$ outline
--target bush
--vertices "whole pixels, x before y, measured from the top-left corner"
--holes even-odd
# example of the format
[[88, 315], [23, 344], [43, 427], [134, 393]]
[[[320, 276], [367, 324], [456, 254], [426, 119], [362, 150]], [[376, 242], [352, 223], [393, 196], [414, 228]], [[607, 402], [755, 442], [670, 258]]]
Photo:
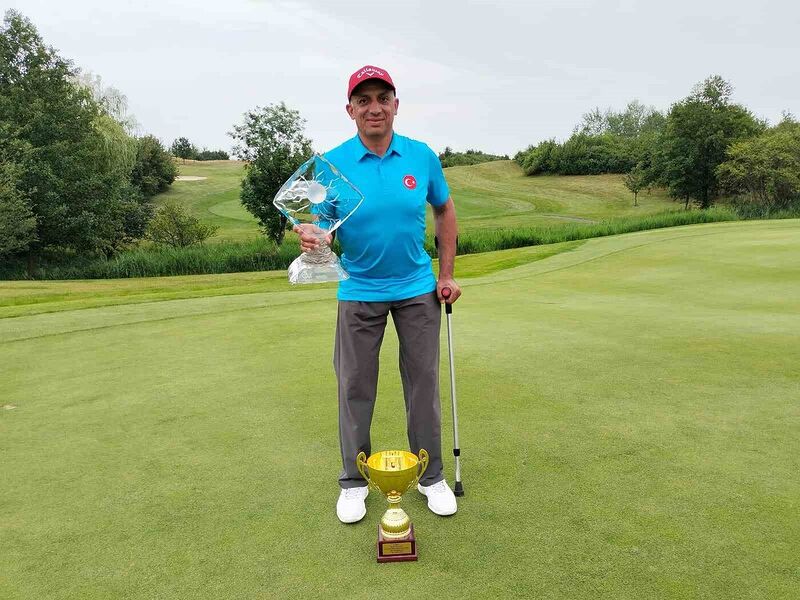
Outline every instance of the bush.
[[200, 222], [197, 218], [188, 214], [182, 206], [170, 201], [158, 209], [147, 227], [147, 237], [157, 245], [170, 246], [174, 248], [183, 248], [203, 242], [215, 233], [218, 227]]
[[527, 175], [550, 173], [565, 175], [591, 175], [609, 173], [626, 173], [636, 165], [642, 152], [641, 145], [636, 139], [628, 139], [608, 133], [593, 135], [580, 132], [574, 134], [562, 145], [551, 139], [534, 146], [530, 146], [524, 151], [517, 154], [514, 159], [523, 169]]
[[734, 203], [738, 212], [747, 218], [769, 218], [773, 214], [787, 211], [795, 213], [800, 203], [800, 125], [789, 118], [754, 138], [734, 143], [728, 149], [727, 160], [716, 169], [724, 190], [736, 196]]

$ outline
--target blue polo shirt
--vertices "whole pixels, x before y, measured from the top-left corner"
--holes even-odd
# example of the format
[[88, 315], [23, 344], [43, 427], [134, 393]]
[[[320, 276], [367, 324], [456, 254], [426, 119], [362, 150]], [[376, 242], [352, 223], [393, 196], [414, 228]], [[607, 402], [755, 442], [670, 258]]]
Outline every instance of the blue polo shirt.
[[368, 150], [357, 135], [325, 154], [325, 158], [338, 168], [348, 180], [360, 190], [365, 198], [361, 205], [336, 232], [342, 251], [341, 261], [350, 278], [340, 282], [337, 296], [339, 300], [385, 302], [406, 299], [433, 291], [437, 287], [429, 256], [424, 249], [427, 204], [442, 206], [449, 199], [449, 191], [438, 157], [426, 144], [394, 133], [386, 155], [380, 157]]

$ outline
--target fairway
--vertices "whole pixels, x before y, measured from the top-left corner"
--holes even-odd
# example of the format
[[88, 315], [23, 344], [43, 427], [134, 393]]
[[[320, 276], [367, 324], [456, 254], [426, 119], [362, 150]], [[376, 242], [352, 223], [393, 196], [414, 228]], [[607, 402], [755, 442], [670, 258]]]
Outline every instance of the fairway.
[[[465, 292], [453, 312], [464, 488], [458, 514], [448, 518], [434, 517], [415, 491], [402, 504], [415, 524], [420, 558], [418, 563], [375, 564], [376, 527], [387, 502], [371, 492], [364, 521], [342, 526], [334, 515], [339, 467], [336, 389], [331, 363], [336, 307], [334, 286], [289, 287], [282, 272], [95, 282], [0, 282], [0, 522], [1, 598], [384, 598], [388, 595], [415, 598], [796, 598], [800, 583], [800, 265], [800, 219], [699, 225], [462, 257], [455, 265]], [[372, 435], [374, 450], [407, 447], [395, 334], [388, 326]], [[453, 479], [444, 327], [442, 363], [443, 434], [446, 476]]]
[[[459, 215], [459, 228], [462, 233], [478, 230], [570, 223], [588, 223], [619, 217], [639, 216], [680, 209], [682, 205], [671, 200], [663, 189], [639, 193], [639, 206], [633, 207], [633, 195], [624, 187], [622, 175], [572, 176], [525, 176], [521, 168], [512, 161], [495, 161], [471, 166], [452, 167], [444, 170]], [[240, 183], [244, 173], [244, 163], [237, 161], [190, 161], [178, 164], [180, 175], [206, 177], [200, 181], [175, 181], [167, 192], [156, 197], [156, 204], [171, 200], [186, 206], [195, 217], [220, 227], [212, 240], [242, 240], [259, 236], [257, 222], [239, 201]], [[431, 231], [432, 219], [429, 210], [428, 226]]]

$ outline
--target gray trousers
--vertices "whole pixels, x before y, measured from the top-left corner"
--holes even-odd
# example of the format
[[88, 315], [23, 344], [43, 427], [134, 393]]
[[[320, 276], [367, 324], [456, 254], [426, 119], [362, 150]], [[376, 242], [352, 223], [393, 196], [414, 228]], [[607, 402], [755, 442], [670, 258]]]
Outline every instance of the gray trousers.
[[[371, 450], [370, 428], [376, 399], [379, 367], [379, 353], [389, 312], [392, 316], [399, 340], [399, 366], [403, 385], [407, 422], [407, 432], [410, 449], [417, 455], [422, 447], [429, 453], [429, 464], [420, 483], [430, 485], [443, 479], [441, 449], [441, 417], [438, 378], [441, 308], [435, 292], [396, 302], [367, 302], [339, 301], [334, 354], [334, 367], [338, 382], [340, 445], [343, 467], [339, 482], [342, 489], [367, 485], [355, 465], [356, 455], [363, 450], [369, 457]], [[380, 448], [376, 450], [388, 450], [393, 448]]]

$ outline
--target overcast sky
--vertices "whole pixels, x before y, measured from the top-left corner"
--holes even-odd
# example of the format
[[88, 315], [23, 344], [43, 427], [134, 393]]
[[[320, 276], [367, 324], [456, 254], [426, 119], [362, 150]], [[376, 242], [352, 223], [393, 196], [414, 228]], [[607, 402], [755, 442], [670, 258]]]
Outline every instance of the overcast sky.
[[301, 112], [316, 150], [327, 150], [355, 133], [344, 109], [348, 75], [366, 63], [388, 69], [397, 86], [400, 108], [394, 127], [400, 133], [425, 141], [435, 150], [475, 148], [498, 154], [511, 154], [545, 138], [566, 138], [584, 113], [594, 107], [621, 109], [633, 98], [662, 110], [688, 94], [695, 83], [718, 73], [734, 85], [734, 99], [774, 123], [785, 109], [800, 115], [800, 4], [795, 0], [642, 2], [633, 0], [583, 1], [564, 0], [485, 2], [419, 0], [390, 2], [229, 0], [139, 0], [135, 2], [104, 0], [0, 0], [1, 9], [15, 8], [31, 19], [48, 45], [124, 93], [143, 133], [152, 133], [168, 144], [181, 135], [201, 147], [230, 149], [232, 142], [227, 133], [247, 109], [282, 101]]

